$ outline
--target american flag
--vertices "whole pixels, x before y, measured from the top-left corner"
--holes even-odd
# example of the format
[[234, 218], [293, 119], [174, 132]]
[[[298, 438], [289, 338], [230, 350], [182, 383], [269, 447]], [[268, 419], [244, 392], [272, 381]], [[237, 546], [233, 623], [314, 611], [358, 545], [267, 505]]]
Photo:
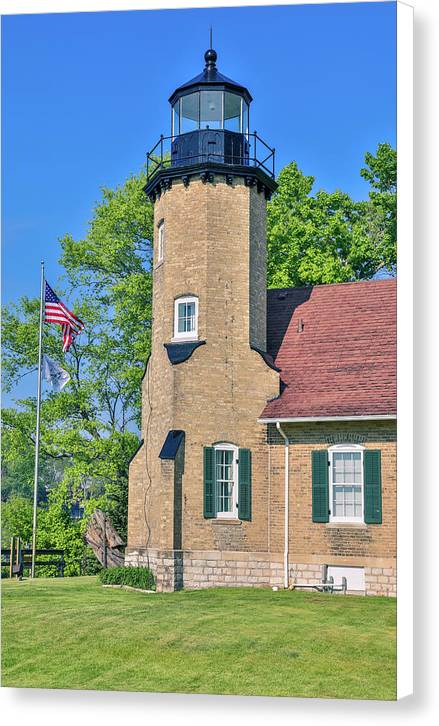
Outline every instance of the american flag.
[[57, 323], [62, 326], [63, 338], [63, 351], [67, 353], [75, 337], [84, 329], [84, 325], [81, 320], [74, 315], [63, 303], [54, 292], [47, 282], [45, 282], [45, 323]]

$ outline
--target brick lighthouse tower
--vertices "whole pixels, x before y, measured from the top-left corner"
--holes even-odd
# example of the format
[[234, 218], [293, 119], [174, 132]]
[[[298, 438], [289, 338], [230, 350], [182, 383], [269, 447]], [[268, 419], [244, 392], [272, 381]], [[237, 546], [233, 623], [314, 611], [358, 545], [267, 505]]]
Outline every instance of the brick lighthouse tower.
[[153, 310], [152, 349], [142, 385], [142, 443], [130, 465], [127, 563], [150, 566], [161, 590], [228, 584], [227, 566], [222, 566], [222, 552], [249, 562], [246, 572], [252, 572], [251, 561], [267, 550], [268, 512], [267, 500], [268, 472], [265, 427], [256, 421], [267, 401], [279, 395], [279, 375], [266, 350], [266, 202], [276, 187], [274, 179], [274, 151], [249, 129], [249, 110], [252, 99], [249, 90], [218, 72], [216, 51], [208, 49], [203, 72], [174, 91], [169, 100], [171, 107], [171, 136], [162, 138], [148, 155], [148, 180], [144, 191], [154, 203]]

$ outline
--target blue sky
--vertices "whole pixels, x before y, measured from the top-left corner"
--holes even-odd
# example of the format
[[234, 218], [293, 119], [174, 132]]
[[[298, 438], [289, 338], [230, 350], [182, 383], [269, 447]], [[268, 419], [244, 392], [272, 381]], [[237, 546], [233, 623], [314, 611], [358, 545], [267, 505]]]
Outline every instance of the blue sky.
[[297, 6], [283, 6], [7, 16], [2, 18], [3, 206], [3, 303], [24, 295], [39, 295], [39, 259], [45, 258], [48, 281], [54, 286], [60, 273], [58, 238], [68, 231], [77, 239], [84, 234], [101, 186], [115, 186], [141, 167], [147, 151], [162, 133], [169, 134], [169, 108], [167, 100], [173, 89], [202, 70], [210, 23], [213, 27], [220, 72], [248, 86], [253, 96], [251, 127], [277, 149], [277, 170], [294, 158], [305, 173], [316, 176], [316, 188], [343, 189], [358, 199], [366, 196], [368, 187], [358, 174], [366, 150], [374, 151], [379, 142], [396, 143], [396, 6], [395, 2]]

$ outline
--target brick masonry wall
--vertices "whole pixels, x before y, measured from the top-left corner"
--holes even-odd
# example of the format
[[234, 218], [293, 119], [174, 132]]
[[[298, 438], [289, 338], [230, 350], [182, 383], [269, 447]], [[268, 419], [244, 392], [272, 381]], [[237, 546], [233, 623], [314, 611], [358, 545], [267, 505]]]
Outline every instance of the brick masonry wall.
[[249, 312], [250, 344], [261, 350], [266, 351], [267, 341], [266, 331], [267, 291], [267, 254], [265, 233], [266, 227], [266, 203], [262, 195], [253, 190], [250, 198], [252, 202], [250, 206], [249, 225], [250, 236], [249, 247]]
[[[362, 567], [365, 574], [365, 594], [396, 596], [396, 427], [394, 422], [341, 422], [336, 423], [294, 424], [284, 426], [290, 440], [290, 487], [289, 568], [290, 582], [307, 583], [321, 580], [323, 565]], [[213, 548], [202, 545], [195, 554], [186, 536], [186, 542], [189, 548], [184, 557], [184, 571], [183, 582], [185, 587], [204, 587], [216, 585], [283, 585], [282, 563], [284, 508], [284, 442], [274, 427], [268, 427], [253, 451], [254, 477], [258, 491], [253, 486], [256, 509], [266, 509], [267, 516], [258, 525], [258, 542], [266, 542], [263, 547], [252, 547], [248, 537], [244, 536], [243, 523], [227, 523], [217, 520], [204, 520], [204, 525], [213, 532]], [[337, 443], [359, 443], [368, 448], [380, 448], [382, 455], [383, 524], [379, 525], [364, 525], [318, 524], [312, 522], [311, 451], [317, 448], [327, 448]], [[261, 467], [267, 467], [265, 480], [260, 474]], [[201, 502], [198, 494], [199, 517], [201, 512]], [[253, 521], [245, 524], [249, 528], [253, 526]], [[211, 537], [206, 537], [205, 542], [212, 542]]]
[[[265, 300], [266, 259], [265, 220], [266, 201], [264, 195], [236, 178], [231, 187], [219, 176], [212, 185], [195, 179], [186, 187], [178, 181], [155, 203], [155, 234], [161, 220], [165, 222], [164, 261], [154, 265], [152, 351], [142, 388], [142, 434], [144, 444], [130, 465], [129, 498], [128, 548], [148, 547], [159, 550], [194, 549], [266, 550], [268, 513], [266, 496], [268, 468], [265, 426], [256, 421], [267, 400], [279, 395], [279, 375], [266, 365], [261, 356], [250, 348], [250, 342], [265, 347], [266, 327], [265, 304], [256, 303], [257, 299]], [[203, 517], [203, 447], [220, 442], [230, 442], [253, 451], [253, 521], [219, 527]], [[198, 338], [207, 342], [197, 349], [187, 361], [174, 366], [169, 362], [163, 343], [173, 340], [174, 299], [189, 294], [199, 298]], [[159, 453], [169, 429], [183, 429], [186, 434], [180, 482], [181, 500], [178, 526], [174, 504], [174, 464], [159, 460]]]
[[[178, 182], [155, 203], [155, 229], [165, 219], [164, 261], [154, 267], [152, 352], [142, 386], [142, 446], [130, 465], [127, 563], [151, 561], [160, 589], [235, 584], [262, 585], [282, 584], [282, 557], [284, 530], [284, 444], [275, 428], [256, 423], [266, 401], [279, 394], [279, 377], [248, 344], [265, 347], [265, 310], [258, 302], [265, 292], [265, 199], [254, 187], [248, 188], [239, 180], [229, 187], [220, 177], [214, 184], [192, 181], [187, 188]], [[326, 564], [365, 567], [366, 592], [394, 594], [396, 565], [396, 428], [394, 422], [342, 422], [338, 423], [291, 424], [284, 427], [290, 439], [290, 518], [289, 533], [290, 569], [308, 576]], [[312, 523], [311, 450], [353, 441], [382, 451], [383, 525], [350, 525], [318, 524]], [[252, 520], [248, 522], [203, 519], [203, 447], [220, 442], [229, 442], [252, 450]], [[186, 362], [171, 366], [163, 342], [170, 342], [173, 334], [174, 299], [187, 293], [199, 296], [199, 339], [207, 341]], [[185, 430], [185, 446], [177, 463], [159, 460], [159, 453], [169, 429]]]
[[[290, 442], [289, 450], [290, 492], [289, 504], [291, 513], [289, 532], [290, 550], [294, 553], [295, 561], [322, 564], [328, 563], [341, 565], [366, 566], [374, 560], [384, 560], [384, 567], [395, 566], [396, 556], [396, 425], [394, 421], [374, 421], [370, 422], [329, 422], [283, 425]], [[382, 525], [320, 523], [312, 523], [311, 452], [316, 449], [326, 449], [338, 443], [358, 443], [369, 449], [381, 449], [382, 487]], [[275, 550], [282, 549], [284, 505], [284, 448], [283, 441], [274, 426], [269, 426], [267, 439], [270, 450], [271, 471], [270, 476], [271, 526], [270, 547]]]

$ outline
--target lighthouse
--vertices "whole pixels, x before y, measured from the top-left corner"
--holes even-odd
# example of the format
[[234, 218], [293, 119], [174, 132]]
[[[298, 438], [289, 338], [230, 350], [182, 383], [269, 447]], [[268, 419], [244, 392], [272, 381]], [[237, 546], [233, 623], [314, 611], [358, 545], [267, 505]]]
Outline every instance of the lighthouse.
[[206, 52], [203, 72], [177, 88], [170, 97], [170, 134], [162, 136], [148, 154], [148, 174], [145, 192], [154, 204], [153, 302], [152, 347], [142, 384], [142, 444], [130, 464], [127, 563], [148, 566], [154, 572], [159, 590], [227, 584], [227, 569], [211, 563], [222, 561], [219, 553], [228, 552], [232, 558], [267, 551], [269, 521], [266, 427], [257, 420], [268, 401], [279, 396], [279, 372], [267, 352], [266, 233], [266, 204], [277, 185], [274, 179], [274, 149], [250, 129], [252, 95], [246, 87], [219, 73], [215, 49]]

